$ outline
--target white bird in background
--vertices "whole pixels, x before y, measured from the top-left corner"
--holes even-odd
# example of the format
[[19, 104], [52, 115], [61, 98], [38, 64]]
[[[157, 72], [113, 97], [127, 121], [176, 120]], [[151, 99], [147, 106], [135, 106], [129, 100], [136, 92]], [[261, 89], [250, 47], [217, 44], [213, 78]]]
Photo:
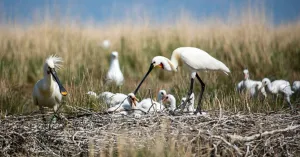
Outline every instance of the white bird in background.
[[118, 52], [114, 51], [111, 54], [111, 60], [109, 70], [106, 77], [107, 83], [111, 83], [112, 82], [117, 83], [115, 84], [119, 86], [123, 84], [124, 78], [122, 73], [120, 69], [118, 58]]
[[295, 92], [296, 92], [300, 91], [300, 81], [295, 81], [294, 80], [293, 85], [292, 87]]
[[172, 71], [177, 72], [178, 66], [184, 65], [188, 68], [191, 73], [191, 81], [190, 88], [188, 92], [186, 101], [182, 104], [184, 108], [191, 95], [193, 91], [193, 86], [195, 77], [198, 77], [197, 78], [201, 84], [202, 90], [201, 90], [199, 99], [198, 106], [195, 113], [196, 114], [199, 112], [201, 115], [201, 103], [202, 97], [205, 87], [205, 85], [197, 73], [198, 71], [205, 70], [203, 71], [210, 70], [217, 70], [222, 71], [226, 74], [231, 72], [230, 71], [228, 67], [220, 61], [216, 59], [211, 56], [206, 52], [200, 49], [192, 47], [181, 47], [174, 50], [171, 57], [171, 60], [165, 57], [161, 56], [157, 56], [153, 58], [148, 71], [134, 92], [134, 94], [136, 94], [142, 84], [154, 67], [157, 67], [168, 71]]
[[290, 101], [290, 96], [294, 93], [291, 89], [290, 83], [288, 81], [282, 80], [276, 80], [272, 82], [267, 78], [264, 78], [262, 81], [262, 86], [265, 87], [266, 91], [269, 93], [279, 95], [277, 94], [282, 94], [284, 95], [284, 99], [288, 102], [290, 108], [293, 110], [293, 107]]
[[243, 71], [244, 75], [244, 80], [239, 82], [237, 86], [237, 91], [240, 93], [245, 90], [248, 91], [249, 91], [250, 97], [256, 97], [258, 94], [260, 89], [260, 92], [265, 96], [263, 97], [267, 97], [267, 95], [264, 87], [262, 87], [262, 82], [260, 81], [251, 80], [250, 77], [248, 69], [244, 69]]
[[108, 49], [110, 46], [111, 45], [110, 40], [107, 39], [102, 42], [102, 46], [104, 49]]
[[62, 98], [62, 96], [66, 96], [67, 92], [61, 83], [56, 73], [56, 69], [60, 69], [61, 68], [62, 58], [54, 56], [49, 56], [46, 60], [43, 68], [44, 78], [38, 81], [37, 82], [34, 87], [32, 95], [33, 97], [33, 101], [35, 105], [39, 106], [40, 109], [43, 114], [43, 107], [49, 107], [53, 108], [55, 113], [56, 113], [60, 105]]
[[[194, 110], [195, 111], [194, 105], [195, 97], [193, 92], [190, 97], [190, 99], [187, 103], [187, 104], [183, 110], [183, 112], [188, 112], [192, 114], [193, 114]], [[186, 101], [186, 97], [184, 97], [181, 99], [181, 103], [184, 103]]]
[[176, 101], [175, 97], [171, 94], [167, 94], [163, 99], [163, 103], [168, 104], [169, 104], [168, 110], [171, 111], [175, 111], [176, 107]]

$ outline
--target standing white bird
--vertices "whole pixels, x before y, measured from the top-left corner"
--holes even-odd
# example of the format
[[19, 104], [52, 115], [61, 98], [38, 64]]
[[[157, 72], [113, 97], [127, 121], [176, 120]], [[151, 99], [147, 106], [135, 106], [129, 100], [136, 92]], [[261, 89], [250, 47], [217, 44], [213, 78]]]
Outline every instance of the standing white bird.
[[62, 58], [54, 56], [51, 56], [47, 58], [43, 67], [44, 78], [38, 81], [37, 82], [34, 87], [32, 95], [33, 97], [33, 101], [35, 105], [39, 106], [40, 109], [43, 114], [43, 107], [49, 107], [53, 108], [55, 113], [56, 113], [60, 105], [62, 98], [62, 96], [66, 96], [67, 92], [61, 83], [56, 73], [56, 69], [60, 69], [61, 68]]
[[262, 86], [266, 88], [266, 91], [272, 94], [277, 94], [275, 95], [282, 94], [284, 95], [284, 98], [287, 102], [292, 111], [293, 111], [293, 107], [290, 101], [290, 96], [294, 93], [291, 89], [290, 83], [288, 81], [282, 80], [276, 80], [272, 82], [267, 78], [264, 78], [262, 81]]
[[295, 92], [299, 92], [300, 90], [300, 81], [294, 81], [293, 84], [292, 88]]
[[168, 110], [171, 111], [175, 111], [176, 109], [176, 101], [175, 97], [171, 94], [167, 94], [163, 99], [163, 102], [169, 104]]
[[124, 78], [122, 73], [120, 69], [118, 57], [118, 52], [114, 51], [111, 54], [111, 60], [109, 70], [106, 77], [107, 81], [107, 83], [111, 83], [112, 82], [117, 83], [115, 84], [119, 86], [123, 84]]
[[230, 71], [229, 69], [225, 64], [209, 55], [208, 53], [200, 49], [192, 47], [181, 47], [174, 50], [171, 57], [171, 60], [165, 57], [161, 56], [157, 56], [153, 58], [148, 71], [134, 92], [135, 95], [138, 91], [143, 82], [147, 77], [154, 67], [157, 67], [168, 71], [172, 71], [177, 72], [178, 66], [184, 65], [189, 68], [189, 70], [191, 73], [191, 81], [190, 88], [188, 92], [186, 101], [182, 104], [184, 108], [191, 95], [193, 91], [193, 86], [195, 77], [198, 77], [197, 78], [201, 84], [202, 90], [201, 89], [198, 105], [195, 114], [200, 113], [201, 115], [201, 102], [203, 93], [205, 89], [205, 85], [197, 73], [198, 71], [205, 70], [203, 71], [210, 70], [217, 70], [222, 71], [226, 74], [231, 72]]
[[248, 69], [244, 69], [243, 71], [244, 75], [244, 80], [239, 82], [237, 86], [237, 91], [240, 93], [245, 90], [248, 91], [249, 91], [250, 97], [256, 97], [260, 91], [264, 96], [265, 97], [267, 97], [267, 95], [264, 87], [262, 87], [262, 83], [261, 81], [251, 80], [250, 77]]

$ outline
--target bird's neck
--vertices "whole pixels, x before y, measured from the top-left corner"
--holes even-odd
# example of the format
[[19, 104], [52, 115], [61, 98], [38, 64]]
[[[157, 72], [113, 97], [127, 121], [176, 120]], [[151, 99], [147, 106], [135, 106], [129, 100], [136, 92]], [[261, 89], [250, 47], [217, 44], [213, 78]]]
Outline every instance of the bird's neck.
[[112, 59], [110, 65], [110, 69], [115, 69], [120, 70], [119, 61], [116, 59]]
[[43, 89], [46, 90], [51, 88], [51, 85], [52, 87], [55, 81], [53, 78], [54, 77], [50, 74], [45, 73], [47, 74], [44, 75], [44, 79], [45, 81], [43, 85]]
[[174, 69], [174, 71], [177, 71], [177, 69], [179, 65], [179, 61], [180, 57], [178, 53], [173, 53], [171, 57], [171, 61], [170, 66], [171, 64], [172, 69]]
[[274, 87], [270, 84], [272, 83], [270, 83], [266, 85], [269, 92], [273, 93], [273, 91]]

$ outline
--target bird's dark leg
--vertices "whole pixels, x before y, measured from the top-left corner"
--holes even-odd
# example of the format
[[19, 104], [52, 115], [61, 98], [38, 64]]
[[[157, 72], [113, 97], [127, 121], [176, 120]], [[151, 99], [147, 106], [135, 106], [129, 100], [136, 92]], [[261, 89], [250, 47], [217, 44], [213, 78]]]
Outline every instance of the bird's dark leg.
[[199, 112], [201, 114], [202, 114], [201, 109], [201, 102], [203, 94], [205, 89], [205, 85], [203, 81], [201, 79], [197, 73], [196, 72], [196, 76], [199, 81], [201, 84], [201, 89], [202, 89], [200, 93], [198, 104], [198, 105], [194, 114], [197, 114]]
[[289, 105], [290, 109], [292, 113], [295, 113], [295, 111], [293, 107], [293, 106], [290, 101], [290, 97], [289, 96], [285, 96], [285, 99]]
[[182, 112], [185, 107], [187, 102], [188, 102], [191, 95], [193, 91], [194, 80], [193, 76], [191, 79], [190, 88], [187, 94], [186, 100], [175, 109], [175, 111], [180, 108], [181, 110]]

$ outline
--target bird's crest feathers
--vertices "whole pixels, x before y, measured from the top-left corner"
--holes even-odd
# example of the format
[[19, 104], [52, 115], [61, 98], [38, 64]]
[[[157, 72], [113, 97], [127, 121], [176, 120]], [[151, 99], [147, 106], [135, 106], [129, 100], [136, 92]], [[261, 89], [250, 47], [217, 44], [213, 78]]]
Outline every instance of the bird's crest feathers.
[[61, 69], [62, 68], [62, 64], [61, 63], [63, 62], [62, 58], [55, 55], [53, 55], [49, 56], [46, 60], [46, 65], [47, 63], [49, 67], [57, 69]]

